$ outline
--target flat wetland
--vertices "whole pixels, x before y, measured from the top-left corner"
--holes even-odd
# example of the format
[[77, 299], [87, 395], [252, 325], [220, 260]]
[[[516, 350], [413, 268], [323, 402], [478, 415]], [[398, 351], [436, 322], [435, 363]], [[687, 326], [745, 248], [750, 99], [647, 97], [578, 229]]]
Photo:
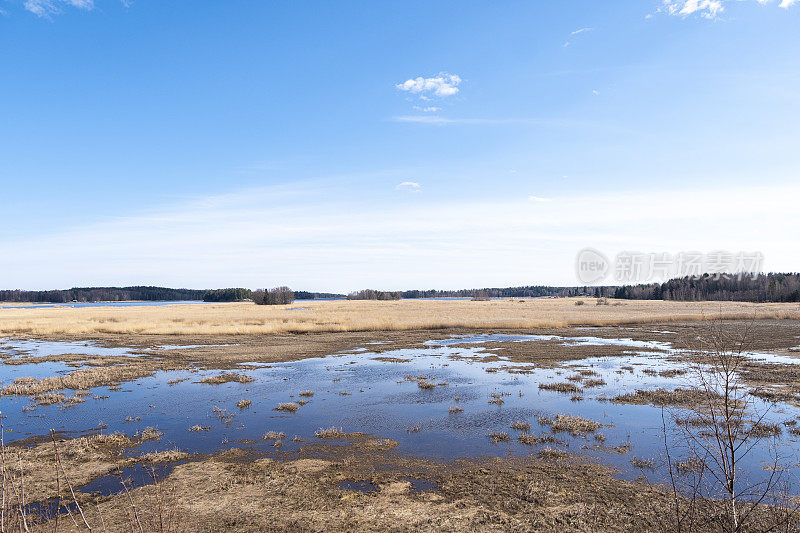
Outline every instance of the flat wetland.
[[[89, 522], [100, 519], [110, 531], [129, 531], [131, 502], [137, 502], [142, 530], [159, 529], [168, 506], [172, 531], [297, 529], [308, 530], [394, 529], [399, 530], [659, 530], [671, 497], [666, 488], [664, 412], [690, 417], [697, 370], [710, 364], [700, 342], [711, 323], [725, 331], [753, 330], [740, 374], [769, 434], [741, 464], [745, 476], [755, 484], [768, 477], [775, 452], [796, 479], [800, 416], [800, 311], [798, 304], [698, 303], [626, 301], [575, 306], [575, 299], [488, 301], [313, 302], [273, 307], [236, 304], [72, 308], [0, 309], [0, 406], [6, 455], [13, 457], [13, 473], [24, 471], [31, 528], [51, 531], [58, 515], [56, 466], [59, 459]], [[65, 518], [58, 527], [85, 529]]]

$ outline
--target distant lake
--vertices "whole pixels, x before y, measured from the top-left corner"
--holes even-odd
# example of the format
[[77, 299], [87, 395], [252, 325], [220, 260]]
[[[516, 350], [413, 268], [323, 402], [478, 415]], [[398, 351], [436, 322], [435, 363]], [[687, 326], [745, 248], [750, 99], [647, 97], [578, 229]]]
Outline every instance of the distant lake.
[[207, 302], [194, 300], [192, 301], [130, 301], [108, 302], [77, 302], [55, 303], [35, 303], [10, 306], [11, 305], [0, 306], [0, 309], [12, 309], [19, 308], [32, 309], [41, 308], [64, 307], [76, 308], [91, 307], [123, 307], [146, 306], [180, 305], [193, 304], [205, 304], [214, 302]]

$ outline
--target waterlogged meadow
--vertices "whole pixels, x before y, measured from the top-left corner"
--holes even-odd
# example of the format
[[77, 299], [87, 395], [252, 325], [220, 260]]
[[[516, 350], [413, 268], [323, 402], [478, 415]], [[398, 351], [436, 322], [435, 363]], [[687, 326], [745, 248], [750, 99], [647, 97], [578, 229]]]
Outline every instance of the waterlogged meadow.
[[[268, 456], [285, 457], [313, 442], [345, 447], [354, 434], [372, 434], [384, 451], [433, 460], [535, 454], [573, 454], [613, 467], [621, 478], [667, 482], [665, 433], [675, 461], [685, 459], [674, 420], [693, 420], [692, 391], [706, 366], [702, 354], [693, 360], [667, 340], [672, 332], [659, 330], [654, 340], [592, 336], [590, 329], [575, 335], [484, 334], [445, 336], [433, 334], [421, 345], [394, 349], [386, 340], [318, 358], [281, 363], [243, 363], [225, 370], [196, 369], [162, 371], [115, 385], [68, 391], [70, 401], [47, 404], [36, 397], [14, 393], [14, 383], [66, 375], [99, 356], [158, 357], [175, 349], [190, 354], [197, 345], [168, 345], [146, 350], [104, 346], [91, 342], [66, 342], [7, 339], [0, 341], [3, 416], [5, 445], [34, 442], [54, 429], [60, 439], [121, 433], [131, 439], [123, 453], [132, 458], [160, 453], [165, 474], [173, 464], [235, 447]], [[762, 435], [739, 465], [745, 477], [755, 483], [767, 479], [778, 456], [788, 475], [795, 475], [800, 409], [791, 403], [748, 397]], [[509, 361], [504, 352], [517, 342], [534, 351], [548, 341], [570, 349], [616, 346], [618, 355], [583, 356], [549, 365]], [[78, 487], [78, 491], [111, 493], [123, 491], [117, 477], [103, 474]], [[744, 357], [777, 365], [797, 364], [800, 359], [761, 352], [744, 352]], [[125, 468], [134, 483], [147, 483], [148, 475], [136, 465]], [[26, 362], [53, 355], [70, 355], [70, 362]]]

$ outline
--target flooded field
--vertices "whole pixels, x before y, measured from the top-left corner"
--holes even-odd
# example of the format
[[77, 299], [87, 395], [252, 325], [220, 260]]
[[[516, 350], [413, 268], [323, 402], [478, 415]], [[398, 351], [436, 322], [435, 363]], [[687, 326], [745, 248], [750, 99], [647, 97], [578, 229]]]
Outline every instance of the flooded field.
[[[370, 434], [396, 453], [438, 462], [466, 458], [523, 456], [556, 449], [613, 467], [622, 479], [666, 482], [663, 422], [666, 418], [668, 439], [675, 439], [672, 418], [693, 415], [679, 406], [660, 407], [655, 405], [622, 403], [618, 397], [642, 391], [671, 391], [693, 387], [705, 363], [687, 358], [688, 351], [671, 342], [674, 331], [638, 329], [634, 338], [587, 330], [573, 330], [573, 334], [436, 334], [411, 346], [394, 347], [394, 340], [369, 341], [322, 357], [275, 363], [244, 361], [220, 370], [191, 365], [182, 370], [157, 370], [151, 376], [74, 392], [74, 401], [41, 406], [34, 396], [11, 394], [7, 388], [0, 400], [7, 444], [34, 442], [54, 428], [61, 439], [119, 432], [132, 437], [155, 427], [159, 436], [130, 446], [125, 454], [132, 457], [153, 452], [178, 451], [195, 456], [239, 448], [266, 457], [287, 457], [313, 442], [345, 447], [349, 441], [342, 434]], [[114, 366], [113, 358], [163, 358], [175, 352], [189, 358], [194, 350], [231, 347], [234, 343], [199, 345], [164, 344], [148, 348], [103, 345], [94, 341], [48, 341], [18, 338], [0, 339], [0, 378], [4, 387], [27, 380], [59, 376], [100, 363]], [[791, 476], [796, 476], [798, 437], [793, 430], [800, 419], [796, 402], [771, 402], [752, 396], [752, 409], [772, 431], [740, 464], [747, 477], [755, 483], [766, 478], [776, 453]], [[566, 351], [556, 364], [513, 361], [507, 354], [522, 348], [534, 355], [546, 345]], [[744, 357], [775, 367], [798, 364], [800, 359], [785, 351], [745, 351]], [[81, 492], [110, 494], [122, 490], [115, 476], [100, 476], [80, 488]], [[134, 465], [124, 472], [140, 484], [148, 481], [143, 469]], [[364, 481], [343, 484], [340, 489], [369, 492], [375, 488]], [[420, 490], [435, 490], [425, 479], [411, 483]], [[570, 350], [581, 350], [570, 360]]]

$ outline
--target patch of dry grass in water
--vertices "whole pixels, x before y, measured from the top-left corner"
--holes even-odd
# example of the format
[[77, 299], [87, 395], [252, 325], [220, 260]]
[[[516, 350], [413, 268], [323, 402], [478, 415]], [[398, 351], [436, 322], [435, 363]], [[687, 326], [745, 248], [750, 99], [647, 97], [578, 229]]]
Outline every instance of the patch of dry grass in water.
[[506, 442], [510, 441], [510, 436], [505, 432], [492, 432], [488, 435], [495, 445], [501, 442]]
[[544, 443], [557, 443], [556, 439], [552, 436], [537, 437], [526, 433], [522, 433], [517, 437], [519, 442], [526, 445], [531, 446]]
[[332, 440], [339, 439], [347, 439], [351, 438], [362, 437], [366, 435], [362, 433], [346, 433], [341, 429], [343, 428], [331, 427], [329, 428], [321, 428], [315, 432], [315, 437], [322, 439], [328, 439]]
[[579, 435], [588, 433], [592, 433], [603, 426], [599, 423], [595, 421], [577, 416], [562, 414], [558, 414], [554, 419], [549, 417], [541, 416], [538, 418], [539, 424], [549, 426], [554, 433], [561, 432], [567, 432], [573, 435]]
[[686, 389], [678, 388], [674, 390], [658, 389], [642, 390], [638, 388], [635, 392], [617, 396], [610, 399], [610, 401], [615, 403], [644, 405], [651, 404], [658, 406], [681, 406], [693, 408], [702, 407], [711, 401], [716, 404], [720, 401], [721, 397], [717, 396], [713, 398], [709, 398], [708, 394], [704, 391], [699, 389]]
[[530, 430], [531, 426], [529, 422], [517, 420], [519, 421], [513, 421], [510, 427], [513, 429], [527, 433]]
[[13, 383], [0, 388], [0, 395], [5, 396], [17, 395], [22, 396], [36, 396], [40, 404], [72, 402], [77, 401], [61, 395], [61, 400], [56, 396], [48, 396], [48, 393], [64, 390], [71, 390], [84, 391], [102, 385], [117, 384], [147, 376], [153, 375], [152, 371], [137, 365], [117, 365], [113, 366], [84, 368], [73, 370], [69, 374], [38, 379], [30, 377], [17, 378]]
[[200, 380], [200, 383], [216, 385], [232, 382], [243, 383], [243, 384], [253, 382], [254, 379], [246, 375], [229, 372], [215, 376], [207, 377]]
[[251, 303], [235, 303], [113, 308], [81, 308], [3, 309], [0, 334], [28, 334], [32, 335], [126, 333], [165, 334], [259, 334], [456, 328], [504, 328], [511, 329], [581, 325], [595, 326], [701, 320], [720, 318], [752, 318], [800, 319], [800, 311], [796, 304], [758, 304], [735, 302], [624, 301], [618, 306], [574, 306], [575, 298], [530, 300], [494, 300], [486, 302], [414, 300], [386, 301], [343, 301], [311, 302], [304, 304], [309, 309], [301, 314], [286, 313], [287, 306], [257, 306]]
[[539, 384], [539, 389], [564, 393], [575, 393], [582, 392], [582, 389], [573, 383], [567, 382], [558, 382], [556, 383]]

